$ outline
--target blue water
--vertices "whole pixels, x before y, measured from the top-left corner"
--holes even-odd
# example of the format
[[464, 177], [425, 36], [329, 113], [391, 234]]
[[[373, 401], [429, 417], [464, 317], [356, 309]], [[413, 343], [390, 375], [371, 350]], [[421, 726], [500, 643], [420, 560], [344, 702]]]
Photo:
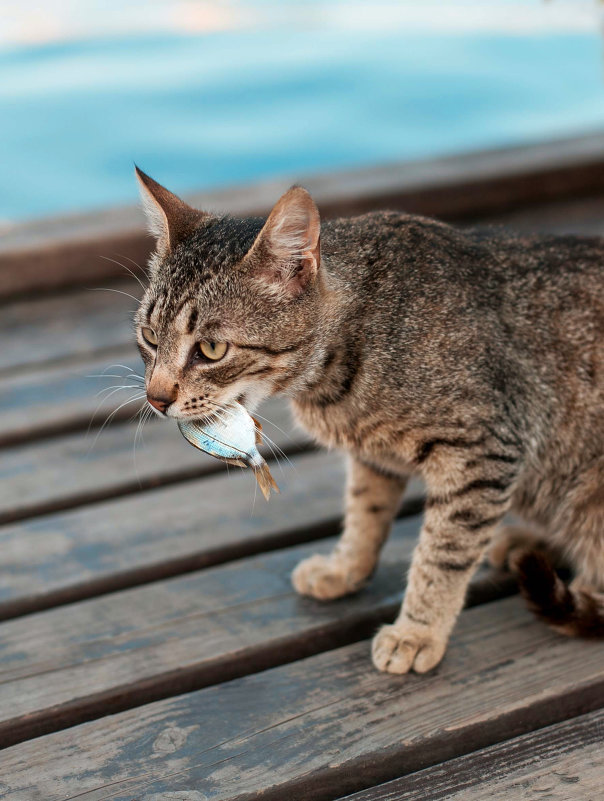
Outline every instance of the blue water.
[[277, 29], [262, 31], [233, 31], [192, 36], [153, 34], [0, 49], [0, 221], [102, 207], [137, 200], [132, 173], [133, 162], [177, 192], [243, 183], [284, 173], [301, 180], [307, 173], [438, 155], [590, 132], [604, 127], [604, 91], [602, 43], [598, 34], [498, 35], [480, 33], [407, 35], [398, 31], [297, 31]]

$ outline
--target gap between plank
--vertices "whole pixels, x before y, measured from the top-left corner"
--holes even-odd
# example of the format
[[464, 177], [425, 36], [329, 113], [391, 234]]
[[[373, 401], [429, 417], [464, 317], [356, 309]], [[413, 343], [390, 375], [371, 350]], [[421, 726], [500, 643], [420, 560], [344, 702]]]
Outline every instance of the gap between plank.
[[[341, 527], [341, 517], [333, 517], [312, 525], [284, 530], [276, 534], [268, 534], [263, 538], [256, 537], [220, 548], [180, 557], [133, 569], [48, 592], [42, 595], [0, 602], [0, 622], [57, 607], [152, 583], [156, 581], [176, 577], [246, 557], [278, 550], [319, 540], [337, 535]], [[423, 511], [424, 499], [420, 497], [411, 497], [402, 504], [396, 519], [418, 515]]]
[[[303, 632], [272, 642], [268, 647], [260, 645], [249, 647], [246, 652], [218, 659], [214, 663], [167, 671], [137, 683], [118, 687], [61, 705], [56, 711], [45, 709], [38, 714], [34, 713], [17, 722], [13, 720], [0, 725], [0, 748], [6, 748], [28, 740], [171, 697], [191, 692], [290, 663], [366, 639], [374, 633], [378, 626], [393, 619], [400, 607], [401, 597], [396, 600], [382, 603], [369, 610], [346, 619], [338, 619]], [[491, 574], [478, 578], [470, 588], [465, 608], [505, 598], [516, 593], [516, 582], [511, 576], [503, 575], [496, 581]], [[337, 796], [323, 794], [307, 796], [312, 799], [330, 799]], [[389, 780], [381, 776], [375, 783]]]
[[[551, 698], [541, 700], [528, 707], [513, 709], [493, 720], [478, 721], [464, 730], [461, 752], [459, 739], [450, 731], [445, 731], [431, 740], [428, 748], [422, 743], [407, 746], [402, 764], [400, 749], [393, 747], [384, 750], [377, 759], [374, 753], [369, 757], [361, 756], [347, 765], [346, 773], [322, 770], [290, 783], [287, 788], [288, 796], [299, 801], [347, 801], [341, 794], [355, 794], [432, 767], [437, 766], [510, 740], [601, 709], [604, 683], [580, 687], [553, 702]], [[268, 789], [262, 793], [262, 801], [283, 801], [283, 787], [274, 790]], [[234, 796], [233, 801], [254, 801], [255, 796], [245, 795]], [[414, 766], [411, 772], [406, 772], [404, 765], [410, 763]], [[448, 792], [442, 799], [449, 798]]]
[[[200, 467], [193, 467], [173, 473], [168, 476], [152, 476], [145, 479], [128, 481], [117, 487], [110, 487], [96, 491], [89, 490], [73, 496], [66, 496], [58, 500], [50, 500], [29, 506], [25, 509], [0, 513], [0, 525], [9, 524], [42, 516], [47, 514], [79, 508], [90, 504], [154, 490], [158, 488], [191, 481], [204, 477], [226, 472], [226, 467], [216, 459], [216, 465], [207, 462]], [[301, 442], [282, 449], [287, 457], [295, 456], [315, 450], [313, 446], [306, 442]], [[266, 461], [271, 463], [275, 461], [273, 455], [265, 454]]]

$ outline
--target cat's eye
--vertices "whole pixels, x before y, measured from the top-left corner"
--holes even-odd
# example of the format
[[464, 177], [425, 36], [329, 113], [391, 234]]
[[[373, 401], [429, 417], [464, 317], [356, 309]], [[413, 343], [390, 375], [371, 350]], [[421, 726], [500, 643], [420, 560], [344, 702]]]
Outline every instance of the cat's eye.
[[227, 350], [227, 343], [221, 342], [203, 341], [199, 343], [199, 350], [202, 356], [211, 361], [217, 361], [224, 357]]
[[151, 328], [147, 327], [143, 327], [141, 330], [141, 333], [145, 341], [149, 344], [155, 346], [159, 343], [155, 332]]

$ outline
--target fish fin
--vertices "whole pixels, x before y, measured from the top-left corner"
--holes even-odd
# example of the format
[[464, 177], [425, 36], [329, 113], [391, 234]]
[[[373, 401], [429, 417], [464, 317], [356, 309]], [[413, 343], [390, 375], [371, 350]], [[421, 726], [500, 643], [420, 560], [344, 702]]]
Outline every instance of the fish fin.
[[266, 500], [269, 500], [271, 489], [279, 493], [280, 491], [271, 474], [268, 464], [265, 461], [259, 468], [255, 469], [255, 476], [259, 486]]
[[263, 444], [262, 435], [262, 425], [254, 416], [250, 415], [255, 425], [255, 443], [257, 447]]

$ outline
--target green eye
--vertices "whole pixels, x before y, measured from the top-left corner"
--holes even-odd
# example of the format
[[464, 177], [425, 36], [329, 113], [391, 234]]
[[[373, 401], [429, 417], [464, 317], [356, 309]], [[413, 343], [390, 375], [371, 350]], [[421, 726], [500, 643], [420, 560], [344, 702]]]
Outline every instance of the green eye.
[[158, 345], [158, 340], [156, 334], [152, 329], [144, 326], [141, 330], [141, 333], [146, 342], [154, 346]]
[[220, 342], [203, 341], [199, 343], [199, 349], [202, 355], [209, 360], [216, 361], [222, 359], [227, 350], [227, 343]]

